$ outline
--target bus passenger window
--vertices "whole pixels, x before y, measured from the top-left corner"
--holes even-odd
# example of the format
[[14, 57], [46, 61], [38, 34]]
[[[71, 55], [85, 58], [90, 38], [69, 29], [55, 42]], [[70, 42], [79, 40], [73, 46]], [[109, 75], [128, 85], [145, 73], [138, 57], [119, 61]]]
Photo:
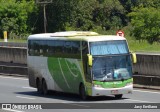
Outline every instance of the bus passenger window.
[[34, 56], [38, 56], [39, 54], [39, 46], [38, 41], [33, 41], [33, 46], [34, 52]]
[[72, 47], [71, 42], [67, 41], [65, 41], [64, 48], [65, 55], [66, 54], [68, 54], [72, 52]]

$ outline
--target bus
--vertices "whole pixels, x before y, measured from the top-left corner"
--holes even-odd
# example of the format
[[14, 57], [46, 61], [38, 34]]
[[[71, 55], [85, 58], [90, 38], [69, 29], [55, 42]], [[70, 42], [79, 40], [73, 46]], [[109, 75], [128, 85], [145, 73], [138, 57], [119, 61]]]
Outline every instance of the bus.
[[29, 85], [32, 87], [37, 88], [37, 91], [45, 95], [50, 91], [54, 91], [70, 93], [79, 94], [81, 98], [85, 100], [89, 96], [103, 96], [112, 95], [116, 98], [122, 98], [123, 94], [127, 94], [132, 93], [133, 87], [132, 67], [133, 63], [136, 63], [136, 54], [129, 51], [128, 45], [126, 40], [124, 37], [111, 35], [101, 35], [95, 32], [85, 31], [65, 31], [61, 32], [38, 34], [31, 35], [28, 37], [27, 60], [28, 69]]

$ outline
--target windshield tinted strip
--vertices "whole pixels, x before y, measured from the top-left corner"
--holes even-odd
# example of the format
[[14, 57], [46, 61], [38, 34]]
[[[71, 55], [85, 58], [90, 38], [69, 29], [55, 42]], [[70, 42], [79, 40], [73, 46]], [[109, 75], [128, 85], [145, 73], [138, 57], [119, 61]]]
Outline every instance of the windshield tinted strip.
[[129, 53], [129, 52], [126, 41], [124, 40], [117, 40], [113, 41], [107, 41], [103, 42], [105, 41], [97, 42], [90, 42], [90, 46], [91, 54], [94, 55], [106, 55], [121, 54], [125, 54]]

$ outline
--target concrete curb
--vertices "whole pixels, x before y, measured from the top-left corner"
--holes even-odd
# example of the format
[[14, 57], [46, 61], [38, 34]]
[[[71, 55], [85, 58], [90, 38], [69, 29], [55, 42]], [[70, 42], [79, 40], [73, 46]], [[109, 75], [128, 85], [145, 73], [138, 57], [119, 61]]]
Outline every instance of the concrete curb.
[[158, 76], [152, 76], [138, 75], [133, 75], [134, 84], [137, 84], [138, 86], [143, 85], [148, 88], [153, 87], [157, 87], [155, 88], [160, 87], [160, 77]]
[[134, 84], [133, 87], [135, 88], [146, 89], [159, 90], [160, 90], [160, 87], [158, 86], [148, 86], [144, 85]]
[[28, 74], [28, 68], [26, 67], [16, 66], [12, 66], [0, 65], [0, 74], [7, 74], [11, 75], [15, 75], [19, 76], [17, 75], [21, 76], [25, 76], [25, 78]]
[[12, 74], [10, 74], [0, 73], [0, 77], [2, 75], [3, 76], [7, 76], [20, 77], [24, 77], [28, 78], [28, 76], [26, 75]]

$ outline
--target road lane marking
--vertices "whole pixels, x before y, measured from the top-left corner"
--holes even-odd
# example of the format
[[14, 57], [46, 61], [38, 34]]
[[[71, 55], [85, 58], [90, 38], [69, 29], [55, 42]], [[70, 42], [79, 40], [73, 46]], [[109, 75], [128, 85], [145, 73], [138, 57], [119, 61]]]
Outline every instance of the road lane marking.
[[15, 96], [19, 98], [29, 99], [33, 100], [37, 98], [26, 97], [20, 96]]
[[0, 78], [5, 78], [16, 79], [25, 80], [29, 80], [26, 78], [18, 78], [7, 76], [0, 76]]
[[139, 92], [152, 93], [156, 94], [160, 94], [160, 92], [154, 92], [148, 91], [136, 90], [132, 90], [138, 92]]
[[131, 101], [138, 102], [142, 102], [145, 103], [143, 102], [148, 103], [158, 103], [156, 102], [145, 101], [139, 100], [127, 99], [124, 100]]
[[21, 88], [28, 89], [33, 89], [34, 90], [38, 88], [27, 87], [23, 87]]
[[66, 102], [62, 102], [62, 103], [70, 105], [83, 107], [89, 108], [90, 106], [83, 105], [70, 103]]
[[25, 112], [23, 111], [15, 110], [11, 109], [2, 109], [2, 110], [14, 112]]

